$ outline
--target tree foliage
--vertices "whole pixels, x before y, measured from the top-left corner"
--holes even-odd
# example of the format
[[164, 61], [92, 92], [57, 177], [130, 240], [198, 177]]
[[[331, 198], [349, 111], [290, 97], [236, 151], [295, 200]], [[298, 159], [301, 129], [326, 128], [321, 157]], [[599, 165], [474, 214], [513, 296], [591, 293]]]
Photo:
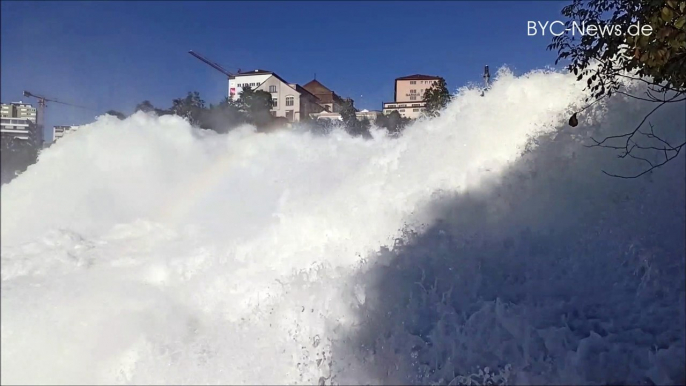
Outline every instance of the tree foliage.
[[0, 142], [0, 179], [2, 184], [8, 183], [18, 175], [23, 172], [31, 165], [36, 162], [41, 146], [41, 136], [36, 125], [33, 122], [29, 122], [29, 134], [28, 139], [21, 139], [10, 136], [3, 136]]
[[344, 99], [342, 108], [340, 113], [342, 121], [345, 126], [348, 133], [354, 136], [362, 136], [366, 138], [371, 138], [370, 130], [371, 124], [368, 119], [359, 120], [356, 115], [357, 111], [354, 105], [354, 100], [350, 98]]
[[448, 90], [446, 82], [444, 78], [441, 78], [424, 92], [423, 98], [426, 102], [426, 106], [425, 115], [432, 117], [436, 117], [440, 116], [440, 112], [447, 106], [452, 99], [452, 97]]
[[195, 91], [196, 92], [189, 92], [185, 98], [180, 98], [174, 99], [170, 110], [174, 114], [187, 119], [192, 125], [201, 127], [202, 119], [204, 114], [205, 106], [205, 101], [200, 97], [199, 92]]
[[378, 117], [375, 123], [378, 127], [385, 128], [389, 133], [393, 134], [397, 134], [401, 132], [411, 121], [411, 119], [404, 117], [402, 117], [398, 111], [394, 110], [388, 115], [382, 115]]
[[[655, 111], [666, 104], [686, 101], [686, 1], [666, 0], [574, 0], [571, 4], [563, 8], [562, 13], [567, 19], [565, 25], [566, 33], [554, 37], [547, 49], [557, 50], [558, 56], [556, 63], [569, 60], [568, 69], [577, 76], [577, 81], [585, 82], [590, 93], [588, 99], [599, 100], [619, 93], [643, 101], [657, 104], [637, 126], [624, 134], [593, 141], [592, 147], [601, 147], [617, 150], [620, 158], [634, 158], [646, 163], [646, 169], [632, 176], [617, 175], [603, 171], [610, 176], [626, 178], [635, 178], [650, 172], [677, 157], [686, 143], [674, 144], [660, 137], [648, 119]], [[622, 78], [636, 79], [649, 84], [645, 95], [628, 95], [621, 87]], [[605, 33], [584, 34], [580, 37], [573, 34], [574, 27], [593, 25]], [[647, 151], [658, 151], [663, 159], [658, 162], [651, 161], [643, 154]], [[577, 126], [578, 120], [575, 113], [570, 119], [570, 126]], [[641, 129], [647, 121], [651, 130]]]
[[[553, 38], [548, 50], [557, 50], [558, 54], [556, 64], [563, 60], [569, 60], [568, 69], [574, 73], [579, 81], [585, 80], [595, 99], [619, 90], [621, 77], [634, 73], [639, 77], [650, 77], [661, 91], [670, 90], [685, 91], [686, 84], [686, 2], [654, 0], [574, 0], [572, 4], [563, 8], [562, 13], [567, 19], [564, 26], [569, 31]], [[584, 34], [581, 38], [572, 33], [575, 26], [581, 26], [582, 22], [586, 25], [596, 25], [600, 30], [612, 28], [613, 33]], [[595, 62], [599, 65], [596, 69], [591, 65]], [[650, 31], [641, 26], [650, 26]]]
[[238, 102], [238, 107], [241, 112], [245, 114], [245, 118], [247, 122], [254, 125], [259, 128], [269, 125], [273, 119], [270, 111], [273, 106], [273, 102], [272, 95], [268, 92], [261, 90], [252, 90], [249, 86], [242, 89]]
[[109, 110], [105, 113], [108, 115], [111, 115], [116, 117], [121, 120], [126, 119], [126, 115], [118, 111], [114, 110]]

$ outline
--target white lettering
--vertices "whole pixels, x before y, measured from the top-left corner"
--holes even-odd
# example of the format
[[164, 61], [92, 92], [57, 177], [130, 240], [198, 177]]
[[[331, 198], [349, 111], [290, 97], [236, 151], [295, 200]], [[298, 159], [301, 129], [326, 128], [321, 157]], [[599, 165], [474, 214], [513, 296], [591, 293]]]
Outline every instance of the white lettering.
[[600, 29], [601, 36], [608, 35], [610, 35], [612, 30], [616, 29], [613, 26], [609, 25], [604, 25], [606, 26], [601, 26]]
[[542, 34], [542, 36], [545, 36], [545, 30], [546, 26], [550, 23], [549, 22], [545, 22], [545, 24], [541, 24], [540, 20], [538, 23], [538, 24], [541, 28]]
[[[536, 23], [533, 21], [528, 21], [527, 24], [527, 32], [528, 36], [531, 36], [536, 35], [537, 31], [536, 27]], [[532, 30], [533, 28], [533, 32], [532, 34]]]
[[[560, 21], [555, 21], [551, 23], [550, 28], [551, 33], [556, 36], [560, 36], [560, 35], [564, 34], [565, 30], [564, 27], [564, 23], [563, 23]], [[553, 25], [557, 24], [555, 23], [559, 23], [563, 28], [561, 32], [556, 34], [553, 30]]]
[[582, 22], [580, 28], [577, 22], [573, 22], [572, 27], [572, 35], [576, 35], [575, 34], [574, 30], [576, 29], [579, 33], [579, 34], [583, 35], [584, 33], [585, 26], [585, 22]]
[[639, 30], [640, 23], [636, 24], [634, 24], [630, 25], [627, 31], [627, 33], [631, 36], [637, 36], [640, 32], [640, 28]]
[[586, 27], [586, 33], [591, 36], [595, 36], [597, 33], [597, 26], [594, 25], [590, 25]]

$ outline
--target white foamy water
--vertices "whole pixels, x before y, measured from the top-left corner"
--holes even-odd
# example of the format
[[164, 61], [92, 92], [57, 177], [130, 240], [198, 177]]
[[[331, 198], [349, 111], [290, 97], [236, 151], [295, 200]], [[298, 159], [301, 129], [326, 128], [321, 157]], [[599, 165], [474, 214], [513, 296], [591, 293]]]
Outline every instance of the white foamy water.
[[[644, 180], [615, 180], [600, 174], [600, 168], [630, 172], [641, 164], [615, 158], [609, 151], [582, 147], [588, 135], [602, 136], [625, 131], [652, 107], [618, 97], [587, 110], [577, 130], [564, 127], [571, 111], [582, 106], [585, 95], [573, 76], [538, 71], [518, 78], [502, 70], [486, 97], [466, 89], [439, 119], [417, 122], [395, 140], [375, 131], [373, 140], [355, 139], [340, 131], [327, 136], [285, 131], [262, 135], [247, 127], [222, 136], [195, 129], [177, 117], [154, 117], [140, 113], [122, 122], [106, 116], [65, 138], [41, 154], [39, 162], [2, 189], [2, 383], [308, 384], [365, 383], [467, 383], [466, 377], [487, 366], [513, 383], [679, 382], [684, 373], [684, 281], [677, 273], [684, 268], [684, 171], [683, 156]], [[668, 107], [652, 121], [667, 137], [683, 141], [684, 105]], [[522, 157], [528, 138], [539, 136], [539, 146]]]

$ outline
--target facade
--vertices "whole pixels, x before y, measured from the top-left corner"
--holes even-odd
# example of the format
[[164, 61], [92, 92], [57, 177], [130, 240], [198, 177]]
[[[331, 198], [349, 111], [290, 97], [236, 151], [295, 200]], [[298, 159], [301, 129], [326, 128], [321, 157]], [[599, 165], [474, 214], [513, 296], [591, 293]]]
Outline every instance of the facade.
[[2, 118], [26, 118], [30, 120], [34, 123], [36, 123], [37, 117], [37, 110], [31, 105], [20, 101], [18, 102], [12, 102], [8, 104], [2, 104], [1, 107], [0, 114]]
[[412, 103], [401, 103], [389, 102], [383, 103], [383, 111], [385, 115], [389, 115], [393, 111], [398, 111], [401, 117], [405, 117], [413, 119], [419, 118], [425, 110], [426, 103], [423, 101]]
[[387, 115], [394, 111], [398, 111], [402, 117], [414, 119], [419, 117], [424, 113], [426, 103], [423, 98], [424, 92], [441, 79], [440, 77], [420, 74], [416, 74], [395, 79], [394, 98], [394, 102], [383, 102], [383, 112]]
[[274, 74], [273, 72], [265, 70], [258, 69], [248, 72], [240, 72], [234, 76], [229, 78], [228, 87], [228, 97], [232, 100], [237, 100], [244, 87], [248, 86], [253, 90], [257, 89], [260, 85]]
[[28, 141], [32, 136], [31, 130], [35, 130], [35, 122], [26, 117], [22, 118], [14, 118], [16, 117], [8, 118], [2, 117], [0, 120], [0, 134], [3, 139], [15, 139]]
[[1, 134], [3, 139], [12, 138], [22, 140], [28, 140], [32, 137], [42, 145], [43, 137], [42, 133], [32, 133], [31, 130], [36, 130], [37, 110], [31, 105], [20, 101], [6, 104], [1, 104], [0, 112], [1, 118], [0, 124], [1, 128]]
[[338, 113], [343, 109], [344, 104], [344, 100], [334, 92], [315, 79], [309, 82], [302, 87], [314, 95], [319, 99], [319, 103], [327, 112]]
[[273, 116], [286, 118], [290, 122], [298, 122], [314, 113], [320, 112], [324, 110], [319, 104], [319, 99], [299, 85], [287, 82], [276, 74], [272, 73], [261, 85], [255, 89], [268, 92], [272, 95], [273, 106], [271, 110]]
[[78, 129], [78, 126], [66, 126], [62, 125], [64, 126], [54, 126], [53, 129], [53, 142], [63, 137], [69, 132], [74, 131]]
[[[383, 113], [379, 111], [375, 111], [364, 110], [356, 112], [356, 116], [358, 120], [366, 119], [373, 122]], [[312, 119], [325, 119], [342, 121], [341, 113], [337, 113], [324, 111], [323, 112], [310, 114]]]

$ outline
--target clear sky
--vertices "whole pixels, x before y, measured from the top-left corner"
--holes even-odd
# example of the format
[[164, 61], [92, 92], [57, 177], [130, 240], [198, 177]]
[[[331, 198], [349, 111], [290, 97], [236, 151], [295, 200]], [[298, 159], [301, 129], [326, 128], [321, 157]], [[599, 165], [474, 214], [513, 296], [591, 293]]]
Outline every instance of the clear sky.
[[110, 109], [131, 113], [137, 103], [147, 99], [159, 107], [170, 107], [172, 99], [184, 96], [189, 91], [198, 91], [206, 102], [218, 103], [227, 93], [226, 77], [188, 54], [191, 49], [233, 71], [259, 68], [274, 71], [291, 83], [306, 84], [317, 73], [317, 79], [340, 95], [354, 98], [357, 108], [381, 110], [381, 102], [393, 99], [393, 82], [396, 77], [418, 73], [443, 76], [452, 90], [471, 82], [480, 82], [484, 64], [488, 64], [493, 72], [503, 64], [520, 73], [554, 64], [555, 54], [545, 50], [551, 36], [527, 36], [527, 20], [553, 21], [562, 19], [560, 11], [568, 2], [515, 1], [431, 2], [426, 1], [340, 2], [317, 1], [301, 2], [181, 2], [101, 1], [48, 2], [2, 1], [1, 6], [1, 94], [3, 102], [23, 100], [22, 90], [93, 108], [86, 110], [55, 104], [48, 105], [45, 126], [88, 123], [96, 115]]

